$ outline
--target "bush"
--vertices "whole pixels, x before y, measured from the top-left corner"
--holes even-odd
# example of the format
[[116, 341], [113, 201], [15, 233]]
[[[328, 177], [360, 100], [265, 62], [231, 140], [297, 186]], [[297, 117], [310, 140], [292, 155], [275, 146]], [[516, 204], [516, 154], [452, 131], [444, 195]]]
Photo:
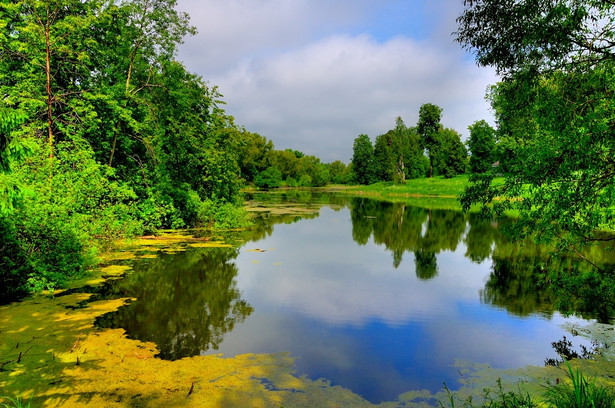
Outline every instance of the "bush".
[[282, 173], [275, 167], [269, 167], [257, 175], [254, 182], [257, 187], [267, 189], [272, 188], [276, 188], [280, 186], [282, 182]]
[[30, 270], [26, 256], [17, 238], [14, 224], [7, 218], [0, 218], [0, 235], [3, 239], [0, 243], [0, 304], [14, 301], [27, 294], [27, 281]]

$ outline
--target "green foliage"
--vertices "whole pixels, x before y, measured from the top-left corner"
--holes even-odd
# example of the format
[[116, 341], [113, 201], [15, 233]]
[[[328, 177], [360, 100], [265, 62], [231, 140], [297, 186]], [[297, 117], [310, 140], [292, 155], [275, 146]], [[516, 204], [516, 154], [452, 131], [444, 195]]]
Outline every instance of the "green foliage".
[[459, 20], [458, 41], [466, 47], [475, 50], [478, 64], [495, 66], [504, 79], [490, 91], [490, 97], [498, 125], [497, 157], [507, 178], [502, 188], [496, 188], [491, 182], [492, 175], [473, 177], [475, 184], [461, 197], [465, 209], [474, 203], [481, 203], [486, 216], [501, 216], [505, 210], [516, 210], [520, 215], [519, 220], [508, 229], [511, 236], [520, 237], [533, 235], [538, 242], [557, 242], [560, 247], [576, 251], [582, 246], [600, 239], [597, 231], [615, 229], [612, 206], [615, 198], [615, 139], [612, 132], [615, 127], [615, 108], [611, 102], [615, 93], [615, 66], [612, 47], [607, 46], [615, 36], [615, 4], [599, 1], [541, 2], [526, 0], [512, 3], [482, 0], [466, 2], [466, 8]]
[[246, 157], [263, 167], [270, 143], [237, 127], [221, 108], [220, 94], [176, 60], [177, 47], [185, 35], [193, 33], [186, 14], [176, 10], [176, 0], [118, 2], [63, 0], [55, 1], [20, 1], [0, 3], [0, 93], [3, 97], [0, 109], [0, 216], [7, 239], [0, 251], [1, 262], [12, 267], [5, 276], [9, 286], [3, 287], [0, 296], [22, 292], [27, 285], [36, 290], [61, 286], [66, 280], [80, 275], [93, 262], [101, 242], [162, 228], [219, 225], [225, 227], [245, 225], [246, 215], [238, 207], [241, 182], [239, 160]]
[[12, 301], [26, 294], [27, 292], [27, 280], [29, 272], [27, 256], [19, 241], [15, 225], [7, 218], [0, 218], [0, 236], [2, 236], [2, 240], [0, 244], [0, 296], [7, 301]]
[[612, 389], [596, 384], [595, 379], [590, 380], [585, 377], [582, 372], [578, 369], [573, 370], [568, 361], [566, 361], [567, 370], [569, 381], [563, 381], [555, 385], [548, 388], [545, 397], [552, 408], [611, 408], [615, 407], [615, 393]]
[[257, 175], [254, 181], [255, 185], [260, 188], [276, 188], [280, 186], [282, 181], [282, 173], [275, 167], [268, 167], [267, 169]]
[[473, 173], [484, 173], [492, 169], [492, 165], [495, 161], [495, 148], [496, 144], [495, 137], [495, 131], [485, 120], [475, 122], [469, 126], [470, 136], [468, 141], [468, 145], [471, 155], [469, 162], [470, 166], [470, 171]]
[[446, 178], [451, 178], [457, 175], [465, 173], [467, 166], [467, 152], [460, 137], [460, 134], [453, 130], [448, 128], [441, 128], [438, 132], [429, 158], [432, 159], [433, 169], [436, 174], [442, 175]]
[[337, 160], [331, 163], [326, 164], [329, 174], [330, 181], [335, 184], [346, 184], [350, 183], [351, 179], [351, 169], [349, 165], [347, 165], [339, 160]]
[[[491, 390], [486, 389], [484, 394], [483, 401], [480, 405], [474, 405], [471, 399], [463, 402], [463, 407], [468, 408], [538, 408], [540, 405], [532, 399], [528, 392], [522, 392], [519, 387], [518, 392], [510, 391], [504, 391], [501, 380], [499, 377], [497, 381], [498, 385], [497, 395], [493, 396]], [[451, 408], [455, 408], [455, 396], [444, 383], [444, 388], [448, 397], [448, 402]], [[444, 404], [439, 400], [440, 407], [444, 408]]]
[[242, 146], [240, 147], [238, 160], [240, 167], [242, 177], [248, 182], [253, 182], [257, 174], [267, 169], [268, 156], [274, 148], [273, 142], [256, 133], [244, 132], [242, 139]]
[[374, 148], [368, 136], [364, 134], [360, 134], [354, 141], [352, 163], [352, 173], [355, 181], [360, 184], [370, 184], [375, 180]]
[[440, 123], [442, 109], [436, 105], [430, 103], [426, 103], [421, 106], [419, 110], [419, 117], [417, 125], [417, 131], [421, 138], [421, 146], [427, 151], [430, 161], [429, 177], [433, 176], [433, 153], [434, 148], [437, 148], [437, 136], [441, 126]]
[[0, 401], [1, 405], [0, 406], [3, 408], [30, 408], [31, 404], [32, 397], [26, 402], [23, 401], [22, 397], [18, 396], [17, 398], [13, 399], [14, 398], [4, 397], [0, 397]]
[[374, 174], [377, 181], [393, 181], [395, 172], [395, 165], [396, 163], [393, 151], [392, 142], [392, 135], [389, 133], [381, 135], [376, 138], [374, 148]]
[[392, 181], [403, 184], [407, 178], [417, 178], [425, 175], [428, 164], [421, 148], [421, 144], [420, 137], [414, 128], [407, 128], [402, 119], [398, 116], [395, 128], [376, 138], [374, 149], [374, 159], [375, 179], [378, 181]]

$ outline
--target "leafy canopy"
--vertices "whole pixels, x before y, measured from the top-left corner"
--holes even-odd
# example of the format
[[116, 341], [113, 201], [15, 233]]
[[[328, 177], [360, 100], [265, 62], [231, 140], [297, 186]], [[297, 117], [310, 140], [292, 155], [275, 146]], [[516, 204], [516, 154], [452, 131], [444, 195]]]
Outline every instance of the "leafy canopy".
[[473, 177], [475, 184], [461, 197], [465, 209], [474, 203], [482, 203], [485, 214], [502, 216], [504, 211], [511, 209], [520, 212], [520, 218], [509, 231], [516, 237], [534, 234], [539, 241], [557, 241], [561, 247], [575, 249], [579, 245], [610, 239], [598, 231], [615, 228], [613, 205], [615, 198], [615, 107], [612, 102], [615, 95], [615, 3], [595, 0], [521, 0], [466, 0], [464, 13], [458, 18], [457, 40], [465, 47], [475, 52], [478, 64], [494, 66], [502, 76], [502, 81], [489, 92], [499, 129], [496, 156], [506, 177], [505, 185], [498, 189], [491, 184], [493, 174]]

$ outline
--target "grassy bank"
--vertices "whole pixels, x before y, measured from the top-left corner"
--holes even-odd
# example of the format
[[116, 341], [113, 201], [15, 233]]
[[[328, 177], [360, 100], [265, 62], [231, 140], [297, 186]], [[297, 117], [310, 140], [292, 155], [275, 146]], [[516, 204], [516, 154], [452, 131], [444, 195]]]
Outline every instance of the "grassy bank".
[[353, 186], [347, 189], [347, 191], [383, 198], [391, 198], [395, 197], [408, 198], [423, 198], [428, 197], [449, 198], [456, 199], [464, 190], [469, 183], [469, 178], [466, 174], [449, 179], [442, 177], [425, 178], [408, 180], [403, 184], [398, 184], [391, 182], [380, 182], [366, 186]]
[[[427, 207], [437, 209], [449, 209], [460, 210], [461, 208], [458, 198], [469, 184], [469, 175], [463, 175], [448, 179], [441, 176], [437, 177], [406, 180], [405, 184], [398, 184], [391, 182], [380, 182], [370, 185], [344, 186], [331, 186], [326, 189], [342, 194], [346, 194], [356, 196], [361, 196], [394, 202], [402, 202], [421, 207]], [[501, 183], [504, 179], [496, 179], [496, 183]]]

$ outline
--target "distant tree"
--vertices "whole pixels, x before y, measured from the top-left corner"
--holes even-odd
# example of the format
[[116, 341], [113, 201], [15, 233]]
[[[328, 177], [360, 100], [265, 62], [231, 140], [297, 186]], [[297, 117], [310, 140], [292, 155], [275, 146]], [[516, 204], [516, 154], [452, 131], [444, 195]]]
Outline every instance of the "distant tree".
[[374, 148], [368, 136], [364, 134], [361, 134], [355, 139], [353, 147], [352, 172], [355, 180], [360, 184], [371, 184], [374, 180]]
[[424, 149], [421, 148], [421, 140], [415, 128], [410, 128], [406, 127], [401, 117], [396, 117], [396, 127], [390, 130], [386, 133], [377, 137], [374, 148], [374, 158], [375, 176], [377, 180], [384, 181], [394, 181], [402, 183], [408, 178], [415, 178], [424, 176], [425, 172], [425, 162]]
[[486, 121], [480, 120], [469, 126], [470, 136], [468, 142], [468, 146], [471, 153], [470, 162], [470, 171], [473, 173], [484, 173], [491, 169], [492, 163], [493, 165], [496, 144], [495, 131]]
[[465, 173], [467, 165], [467, 151], [462, 141], [459, 133], [452, 129], [446, 128], [441, 128], [437, 135], [433, 149], [432, 160], [434, 168], [437, 174], [445, 176], [447, 178], [451, 178], [456, 175]]
[[406, 160], [410, 158], [411, 153], [408, 135], [408, 130], [400, 116], [396, 117], [396, 125], [392, 132], [392, 148], [393, 158], [394, 180], [401, 183], [405, 182], [406, 176]]
[[304, 157], [305, 155], [303, 152], [289, 148], [284, 151], [292, 153], [296, 156], [295, 157], [299, 159]]
[[299, 160], [292, 150], [289, 149], [284, 151], [280, 150], [274, 150], [270, 151], [267, 155], [267, 161], [269, 165], [277, 168], [282, 174], [282, 179], [293, 178], [298, 178], [298, 170]]
[[319, 158], [311, 155], [306, 155], [298, 159], [297, 170], [297, 176], [300, 180], [300, 184], [305, 187], [321, 187], [326, 186], [329, 181], [329, 173], [325, 165], [321, 163]]
[[348, 184], [350, 177], [350, 166], [347, 165], [339, 160], [333, 162], [326, 165], [328, 169], [330, 178], [330, 182], [337, 184]]
[[282, 173], [275, 167], [269, 167], [257, 175], [254, 182], [257, 187], [267, 189], [272, 188], [276, 188], [280, 186], [282, 181]]
[[437, 138], [438, 132], [441, 126], [440, 124], [442, 109], [436, 105], [429, 103], [421, 105], [419, 112], [419, 119], [417, 125], [417, 129], [421, 139], [423, 148], [427, 150], [430, 161], [429, 173], [429, 177], [433, 177], [433, 170], [434, 166], [433, 159], [433, 151], [437, 146]]
[[252, 182], [257, 174], [268, 168], [268, 154], [274, 149], [274, 145], [272, 141], [256, 133], [244, 131], [242, 134], [242, 142], [240, 147], [238, 160], [240, 167], [242, 177], [248, 182]]
[[408, 151], [404, 158], [406, 176], [410, 179], [424, 177], [427, 173], [430, 163], [428, 158], [424, 154], [424, 150], [421, 146], [421, 139], [416, 127], [410, 127], [406, 129], [406, 137], [408, 141]]
[[393, 151], [393, 136], [391, 130], [385, 134], [377, 136], [376, 138], [374, 146], [374, 176], [376, 181], [392, 181], [394, 177], [395, 163], [395, 159]]

